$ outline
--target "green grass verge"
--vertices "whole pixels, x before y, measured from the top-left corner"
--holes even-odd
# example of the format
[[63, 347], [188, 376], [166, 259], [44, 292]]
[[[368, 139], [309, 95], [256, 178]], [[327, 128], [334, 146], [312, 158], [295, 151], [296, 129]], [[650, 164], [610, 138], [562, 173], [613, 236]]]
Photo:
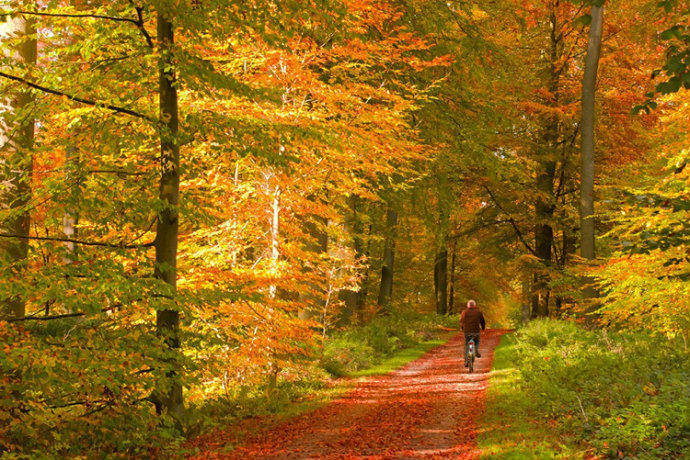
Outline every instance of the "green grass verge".
[[347, 373], [346, 378], [341, 378], [333, 381], [333, 385], [327, 385], [310, 392], [307, 398], [287, 402], [275, 412], [274, 417], [279, 420], [291, 418], [317, 409], [337, 398], [353, 387], [361, 380], [365, 378], [390, 373], [421, 357], [430, 350], [447, 342], [455, 333], [439, 333], [439, 337], [418, 343], [406, 348], [397, 351], [371, 367]]
[[532, 459], [581, 458], [585, 456], [584, 452], [574, 445], [574, 441], [564, 437], [552, 428], [551, 421], [535, 416], [534, 404], [532, 396], [522, 391], [519, 382], [520, 374], [513, 364], [517, 362], [516, 349], [516, 338], [514, 333], [503, 336], [495, 352], [493, 367], [490, 377], [490, 385], [488, 389], [485, 412], [479, 426], [478, 445], [482, 453], [482, 458], [491, 459]]
[[371, 367], [350, 372], [346, 375], [353, 378], [366, 377], [386, 374], [404, 366], [410, 362], [419, 358], [430, 350], [447, 342], [454, 334], [443, 333], [438, 338], [418, 343], [404, 349], [399, 350], [392, 355], [383, 359], [381, 362]]
[[358, 381], [369, 377], [388, 374], [421, 357], [430, 350], [447, 342], [454, 334], [444, 333], [437, 338], [419, 343], [396, 352], [372, 367], [349, 372], [346, 378], [336, 380], [334, 385], [325, 387], [311, 394], [307, 400], [295, 401], [286, 405], [283, 410], [276, 414], [281, 420], [297, 416], [317, 409], [337, 398], [356, 385]]

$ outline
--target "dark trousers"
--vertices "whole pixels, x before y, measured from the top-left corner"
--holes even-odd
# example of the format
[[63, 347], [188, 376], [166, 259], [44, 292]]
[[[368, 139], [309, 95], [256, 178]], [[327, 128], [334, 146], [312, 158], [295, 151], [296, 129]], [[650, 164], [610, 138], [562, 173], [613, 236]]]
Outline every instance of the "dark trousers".
[[474, 339], [475, 345], [475, 355], [477, 351], [478, 353], [480, 342], [480, 333], [465, 333], [465, 361], [467, 361], [469, 350], [469, 344], [470, 340]]

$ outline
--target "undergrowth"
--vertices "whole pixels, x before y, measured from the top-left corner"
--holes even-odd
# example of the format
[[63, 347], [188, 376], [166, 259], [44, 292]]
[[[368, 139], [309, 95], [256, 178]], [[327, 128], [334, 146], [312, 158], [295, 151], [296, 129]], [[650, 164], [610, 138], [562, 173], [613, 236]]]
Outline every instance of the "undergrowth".
[[399, 351], [433, 339], [438, 337], [438, 332], [444, 328], [457, 328], [457, 317], [452, 316], [434, 315], [403, 314], [399, 315], [379, 317], [365, 325], [336, 332], [325, 340], [320, 366], [335, 377], [344, 376], [363, 369], [374, 367], [388, 357]]
[[274, 387], [267, 382], [259, 385], [237, 385], [225, 388], [215, 395], [209, 395], [189, 405], [184, 423], [186, 438], [192, 438], [215, 428], [228, 425], [249, 417], [263, 416], [274, 421], [306, 412], [326, 403], [352, 387], [354, 381], [340, 377], [355, 378], [388, 373], [421, 356], [428, 350], [445, 342], [456, 331], [450, 330], [454, 325], [457, 329], [457, 318], [452, 316], [408, 314], [377, 317], [366, 325], [334, 331], [325, 338], [322, 351], [317, 352], [316, 359], [296, 362], [293, 367], [281, 369]]
[[690, 458], [690, 355], [680, 343], [646, 333], [591, 331], [570, 322], [542, 320], [533, 322], [511, 336], [505, 336], [496, 352], [496, 359], [480, 443], [487, 458], [566, 458], [596, 456], [604, 458]]

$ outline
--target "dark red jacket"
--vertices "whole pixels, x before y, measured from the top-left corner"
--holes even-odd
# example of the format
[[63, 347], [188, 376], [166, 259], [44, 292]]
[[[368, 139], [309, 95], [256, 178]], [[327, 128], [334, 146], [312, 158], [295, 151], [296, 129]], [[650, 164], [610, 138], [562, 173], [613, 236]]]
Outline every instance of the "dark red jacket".
[[460, 318], [460, 324], [462, 329], [465, 334], [472, 333], [480, 333], [480, 330], [484, 330], [486, 326], [484, 317], [482, 313], [478, 308], [474, 307], [475, 308], [469, 308], [463, 311]]

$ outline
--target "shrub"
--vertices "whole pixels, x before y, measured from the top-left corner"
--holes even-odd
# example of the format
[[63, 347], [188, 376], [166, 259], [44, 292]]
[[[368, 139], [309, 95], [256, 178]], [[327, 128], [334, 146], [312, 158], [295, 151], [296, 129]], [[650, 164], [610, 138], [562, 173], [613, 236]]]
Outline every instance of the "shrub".
[[642, 458], [671, 458], [690, 455], [690, 372], [690, 356], [687, 351], [664, 338], [644, 332], [610, 333], [606, 331], [589, 331], [570, 322], [544, 320], [533, 322], [517, 333], [517, 366], [520, 372], [522, 389], [533, 397], [533, 410], [541, 416], [553, 418], [559, 421], [560, 429], [576, 435], [582, 442], [589, 443], [603, 456], [624, 456]]
[[404, 348], [408, 348], [433, 337], [433, 332], [440, 327], [457, 323], [457, 318], [438, 315], [424, 315], [408, 313], [396, 315], [378, 317], [366, 325], [342, 331], [336, 332], [325, 341], [323, 353], [321, 360], [321, 367], [334, 376], [344, 376], [350, 372], [369, 367], [379, 362], [383, 359]]

